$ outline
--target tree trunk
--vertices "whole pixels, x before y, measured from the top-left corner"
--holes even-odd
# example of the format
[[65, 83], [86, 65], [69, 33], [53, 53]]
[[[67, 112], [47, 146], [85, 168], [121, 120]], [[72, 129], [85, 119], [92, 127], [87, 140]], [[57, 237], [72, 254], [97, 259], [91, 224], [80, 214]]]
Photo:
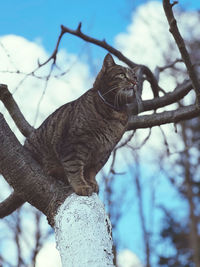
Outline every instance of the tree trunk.
[[103, 206], [97, 195], [95, 193], [90, 197], [82, 197], [72, 193], [59, 208], [56, 216], [55, 217], [55, 227], [54, 225], [57, 247], [61, 256], [62, 266], [65, 267], [101, 267], [114, 266], [113, 262], [112, 241], [110, 220], [106, 214]]

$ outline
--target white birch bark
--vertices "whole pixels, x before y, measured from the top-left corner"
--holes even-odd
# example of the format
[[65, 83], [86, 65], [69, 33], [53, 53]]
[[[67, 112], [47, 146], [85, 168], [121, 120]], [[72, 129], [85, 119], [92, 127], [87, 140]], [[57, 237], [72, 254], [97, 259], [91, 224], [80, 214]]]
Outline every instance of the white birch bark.
[[94, 194], [90, 197], [78, 196], [75, 194], [71, 194], [60, 207], [56, 216], [55, 217], [55, 232], [57, 248], [59, 250], [63, 267], [102, 267], [113, 266], [112, 238], [111, 235], [111, 226], [110, 221], [106, 213], [103, 205], [96, 194]]

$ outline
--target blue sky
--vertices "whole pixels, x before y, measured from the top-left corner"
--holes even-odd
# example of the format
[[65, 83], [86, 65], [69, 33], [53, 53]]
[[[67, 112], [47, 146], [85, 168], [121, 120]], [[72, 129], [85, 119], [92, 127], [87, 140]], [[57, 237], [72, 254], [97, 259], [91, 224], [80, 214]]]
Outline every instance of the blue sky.
[[[83, 26], [82, 28], [85, 33], [100, 39], [105, 39], [109, 44], [113, 45], [115, 36], [119, 33], [125, 31], [127, 26], [130, 22], [132, 12], [140, 4], [147, 2], [147, 0], [99, 0], [95, 1], [91, 0], [57, 0], [59, 1], [51, 0], [8, 0], [6, 1], [1, 1], [0, 31], [0, 35], [15, 34], [26, 38], [31, 41], [40, 40], [47, 51], [51, 53], [55, 47], [56, 41], [60, 31], [60, 25], [62, 24], [73, 29], [77, 27], [78, 23], [82, 22]], [[70, 52], [74, 53], [78, 53], [83, 45], [83, 42], [77, 38], [68, 35], [64, 37], [61, 45]], [[197, 0], [181, 0], [179, 5], [187, 9], [200, 9], [200, 2]], [[95, 53], [102, 55], [101, 49], [96, 49]]]
[[[75, 29], [80, 21], [83, 23], [83, 30], [88, 33], [98, 38], [102, 38], [106, 37], [108, 41], [112, 43], [113, 37], [119, 32], [124, 31], [129, 20], [130, 12], [129, 1], [113, 0], [109, 1], [75, 0], [74, 1], [62, 0], [54, 1], [56, 0], [20, 0], [20, 4], [18, 1], [9, 0], [1, 3], [1, 9], [3, 12], [0, 21], [1, 28], [0, 33], [1, 35], [6, 34], [15, 34], [23, 36], [31, 40], [38, 38], [42, 38], [42, 41], [47, 50], [51, 51], [55, 45], [56, 39], [60, 31], [60, 25], [62, 24]], [[67, 48], [74, 52], [77, 52], [73, 45], [68, 43]]]
[[[39, 40], [48, 52], [51, 53], [55, 46], [57, 38], [60, 32], [60, 25], [62, 24], [73, 29], [77, 27], [78, 23], [82, 22], [82, 28], [83, 32], [99, 39], [105, 39], [109, 44], [113, 45], [115, 36], [119, 33], [125, 31], [130, 21], [132, 12], [141, 4], [149, 1], [145, 0], [100, 0], [96, 1], [90, 0], [57, 0], [59, 1], [51, 0], [8, 0], [6, 1], [1, 1], [0, 7], [2, 11], [0, 18], [0, 35], [15, 34], [26, 38], [31, 41]], [[66, 34], [62, 41], [61, 46], [68, 50], [67, 52], [78, 53], [83, 45], [83, 42], [77, 38]], [[181, 0], [179, 6], [188, 9], [200, 9], [200, 2], [197, 0]], [[102, 50], [99, 49], [94, 52], [100, 55]]]
[[[9, 34], [15, 34], [23, 36], [31, 40], [33, 40], [39, 37], [43, 39], [43, 43], [49, 51], [53, 48], [61, 23], [71, 28], [75, 28], [81, 20], [84, 31], [98, 38], [106, 38], [111, 44], [116, 34], [126, 29], [126, 27], [130, 21], [130, 15], [133, 9], [137, 7], [140, 4], [148, 1], [142, 0], [99, 0], [95, 1], [91, 0], [57, 0], [59, 1], [51, 0], [9, 0], [5, 1], [1, 1], [0, 8], [1, 6], [0, 29], [0, 35]], [[197, 0], [181, 0], [180, 5], [188, 9], [195, 9], [200, 8], [200, 2]]]

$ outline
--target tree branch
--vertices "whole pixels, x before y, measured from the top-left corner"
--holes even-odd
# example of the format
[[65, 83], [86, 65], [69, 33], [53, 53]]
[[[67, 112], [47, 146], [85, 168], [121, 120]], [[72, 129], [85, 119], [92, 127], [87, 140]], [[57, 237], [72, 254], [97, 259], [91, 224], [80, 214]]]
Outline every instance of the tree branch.
[[161, 97], [149, 100], [142, 101], [143, 111], [146, 111], [155, 110], [162, 107], [172, 104], [178, 101], [184, 97], [191, 91], [193, 87], [191, 81], [189, 80], [190, 81], [186, 81], [182, 84], [175, 88], [176, 89], [172, 92], [168, 93]]
[[193, 85], [193, 87], [196, 93], [198, 103], [200, 106], [200, 84], [194, 67], [192, 64], [190, 57], [188, 53], [183, 39], [179, 31], [176, 20], [174, 16], [172, 8], [177, 2], [175, 2], [172, 4], [170, 4], [170, 0], [163, 0], [163, 5], [164, 9], [170, 28], [169, 30], [173, 36], [181, 54], [183, 60], [185, 64], [188, 71], [188, 73]]
[[54, 216], [58, 208], [63, 202], [73, 191], [70, 186], [63, 186], [63, 184], [57, 180], [49, 176], [45, 176], [39, 165], [33, 160], [28, 152], [19, 142], [7, 124], [1, 113], [0, 114], [0, 172], [9, 184], [13, 187], [14, 191], [21, 195], [23, 199], [31, 204], [44, 213], [48, 218], [51, 225], [55, 224], [54, 223]]
[[80, 22], [76, 30], [72, 30], [62, 25], [61, 26], [61, 32], [59, 37], [57, 43], [56, 47], [52, 55], [47, 61], [45, 64], [52, 58], [54, 54], [58, 49], [59, 44], [61, 39], [64, 34], [65, 33], [69, 33], [78, 37], [88, 42], [92, 43], [105, 49], [114, 55], [120, 60], [127, 64], [130, 68], [139, 67], [141, 68], [143, 73], [146, 77], [146, 78], [149, 82], [150, 83], [155, 97], [157, 97], [160, 90], [162, 90], [159, 86], [155, 77], [149, 68], [143, 65], [139, 65], [135, 63], [126, 57], [118, 50], [108, 44], [105, 40], [101, 41], [84, 34], [81, 30], [81, 28], [82, 24]]
[[195, 105], [191, 105], [186, 107], [182, 107], [176, 110], [170, 111], [165, 111], [161, 113], [156, 113], [151, 115], [137, 116], [133, 116], [131, 117], [129, 123], [127, 131], [128, 130], [133, 130], [141, 128], [146, 128], [156, 126], [158, 126], [162, 124], [172, 123], [176, 123], [182, 120], [185, 120], [193, 118], [199, 116], [200, 114], [199, 108]]
[[14, 192], [9, 196], [9, 197], [2, 202], [0, 204], [0, 218], [2, 218], [9, 215], [10, 214], [17, 209], [23, 204], [24, 204], [25, 201], [19, 196], [21, 195]]
[[102, 41], [99, 40], [91, 37], [82, 33], [81, 28], [82, 25], [81, 22], [80, 22], [76, 30], [73, 30], [68, 28], [63, 25], [61, 25], [61, 32], [65, 33], [69, 33], [78, 37], [86, 41], [87, 42], [92, 43], [105, 49], [114, 55], [122, 61], [132, 68], [133, 68], [139, 65], [135, 63], [126, 57], [119, 51], [108, 44], [105, 39]]
[[14, 121], [16, 125], [22, 134], [26, 137], [30, 135], [30, 134], [34, 129], [26, 120], [23, 115], [14, 99], [12, 95], [9, 91], [7, 85], [3, 84], [0, 84], [0, 99], [3, 103], [6, 108]]
[[61, 32], [59, 36], [57, 41], [56, 46], [52, 54], [45, 62], [41, 63], [38, 61], [38, 68], [33, 71], [34, 72], [41, 67], [42, 67], [47, 64], [47, 63], [53, 59], [53, 64], [52, 64], [53, 66], [56, 62], [58, 50], [60, 43], [61, 40], [64, 33], [65, 33], [62, 29]]

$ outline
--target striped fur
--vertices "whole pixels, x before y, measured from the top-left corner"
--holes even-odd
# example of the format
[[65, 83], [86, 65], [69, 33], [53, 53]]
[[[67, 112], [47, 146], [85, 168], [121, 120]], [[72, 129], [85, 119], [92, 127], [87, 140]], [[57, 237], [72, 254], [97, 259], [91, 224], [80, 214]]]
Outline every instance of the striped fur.
[[116, 64], [109, 53], [105, 58], [102, 68], [95, 81], [93, 88], [89, 90], [78, 99], [62, 106], [58, 109], [45, 120], [39, 128], [35, 130], [25, 142], [25, 146], [39, 163], [47, 174], [61, 180], [66, 184], [70, 184], [75, 192], [80, 195], [90, 195], [94, 192], [98, 192], [98, 186], [95, 179], [96, 175], [106, 162], [115, 146], [121, 138], [127, 127], [128, 117], [127, 104], [132, 102], [135, 97], [134, 91], [136, 88], [136, 79], [134, 71]]

